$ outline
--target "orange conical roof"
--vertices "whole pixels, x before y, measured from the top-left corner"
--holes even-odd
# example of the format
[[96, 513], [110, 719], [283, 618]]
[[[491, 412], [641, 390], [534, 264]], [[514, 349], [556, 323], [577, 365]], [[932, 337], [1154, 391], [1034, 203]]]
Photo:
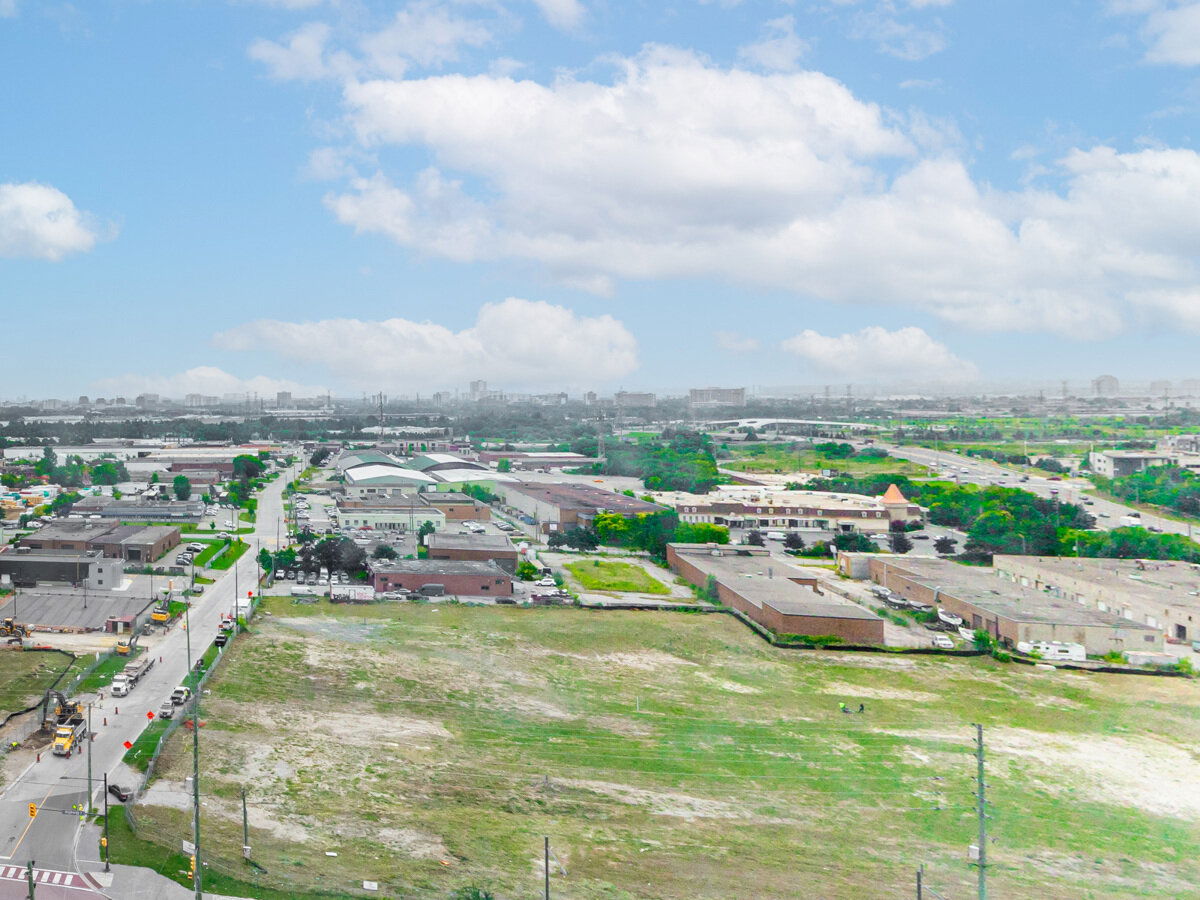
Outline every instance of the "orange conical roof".
[[888, 488], [882, 498], [882, 502], [886, 504], [893, 503], [906, 503], [908, 502], [897, 486], [893, 482]]

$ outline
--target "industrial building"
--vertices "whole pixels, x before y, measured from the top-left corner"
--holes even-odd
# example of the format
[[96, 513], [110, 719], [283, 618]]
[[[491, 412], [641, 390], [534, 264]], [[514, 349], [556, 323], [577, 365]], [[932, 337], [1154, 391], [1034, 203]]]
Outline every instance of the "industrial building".
[[200, 522], [206, 512], [206, 505], [202, 500], [170, 501], [117, 500], [103, 496], [81, 498], [71, 507], [73, 513], [91, 516], [95, 515], [105, 519], [121, 521], [160, 522]]
[[505, 535], [435, 533], [427, 536], [425, 541], [429, 559], [493, 561], [506, 572], [511, 574], [515, 572], [518, 561], [518, 550]]
[[667, 545], [667, 561], [672, 571], [697, 587], [708, 589], [710, 577], [722, 603], [743, 613], [759, 624], [778, 634], [834, 635], [851, 644], [883, 644], [885, 622], [873, 613], [822, 588], [821, 579], [781, 560], [773, 559], [764, 547], [672, 543]]
[[521, 513], [545, 533], [579, 526], [589, 528], [598, 513], [611, 513], [630, 516], [663, 512], [665, 507], [589, 485], [574, 483], [510, 483], [496, 483], [494, 491], [502, 497], [505, 504]]
[[378, 463], [368, 463], [354, 466], [343, 471], [345, 495], [354, 498], [366, 498], [376, 496], [385, 496], [412, 492], [437, 483], [437, 479], [422, 472], [397, 465]]
[[399, 494], [394, 495], [339, 499], [337, 505], [336, 524], [344, 527], [391, 531], [416, 531], [424, 522], [430, 522], [436, 530], [443, 530], [446, 525], [446, 514], [438, 507], [425, 503], [419, 494]]
[[910, 601], [931, 605], [962, 617], [967, 628], [985, 630], [1011, 648], [1021, 642], [1053, 641], [1082, 644], [1089, 655], [1099, 656], [1111, 652], [1159, 650], [1163, 647], [1160, 629], [1098, 608], [1094, 608], [1000, 577], [999, 570], [961, 565], [952, 561], [877, 554], [868, 556], [870, 579]]
[[91, 590], [111, 590], [123, 584], [123, 563], [121, 559], [105, 557], [97, 550], [82, 551], [68, 550], [35, 550], [17, 547], [0, 552], [0, 583], [8, 582], [17, 587], [30, 587], [46, 583], [58, 583], [85, 586]]
[[422, 502], [441, 511], [448, 522], [463, 521], [491, 521], [491, 507], [460, 491], [424, 491], [419, 496]]
[[112, 522], [79, 522], [66, 521], [51, 523], [39, 531], [28, 535], [21, 540], [20, 546], [35, 550], [70, 550], [77, 551], [98, 550], [105, 556], [137, 562], [154, 562], [181, 542], [181, 530], [174, 526], [118, 525]]
[[535, 452], [513, 451], [480, 451], [479, 456], [480, 463], [497, 464], [502, 460], [508, 460], [513, 470], [548, 470], [553, 468], [576, 467], [596, 463], [595, 458], [572, 452]]
[[708, 494], [700, 495], [681, 492], [666, 492], [654, 495], [658, 501], [675, 509], [681, 522], [713, 524], [734, 527], [765, 529], [813, 529], [888, 533], [892, 522], [920, 522], [925, 518], [921, 506], [907, 500], [895, 485], [891, 485], [882, 497], [874, 498], [860, 495], [796, 490], [772, 490], [761, 486], [721, 485]]
[[377, 593], [401, 589], [415, 593], [439, 585], [447, 595], [470, 596], [511, 596], [513, 592], [513, 578], [494, 562], [450, 560], [420, 559], [416, 560], [372, 561], [372, 583]]
[[1200, 641], [1200, 567], [1184, 562], [1150, 560], [1070, 558], [998, 555], [993, 558], [993, 566], [998, 575], [1009, 583], [1080, 606], [1142, 624], [1154, 629], [1172, 641]]

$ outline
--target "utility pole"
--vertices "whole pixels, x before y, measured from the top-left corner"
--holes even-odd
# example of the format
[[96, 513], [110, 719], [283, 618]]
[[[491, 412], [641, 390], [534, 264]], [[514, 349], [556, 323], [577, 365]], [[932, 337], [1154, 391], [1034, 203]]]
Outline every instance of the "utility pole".
[[544, 838], [544, 900], [550, 900], [550, 879], [549, 856], [549, 839], [547, 835]]
[[34, 861], [30, 860], [27, 864], [28, 896], [28, 900], [34, 900], [35, 896], [34, 865]]
[[90, 702], [87, 709], [87, 782], [88, 788], [86, 806], [87, 813], [91, 814], [91, 806], [93, 794], [92, 750], [93, 737], [91, 719], [92, 705]]
[[103, 774], [104, 783], [104, 830], [103, 843], [105, 871], [110, 871], [109, 857], [110, 853], [109, 846], [109, 812], [108, 791], [107, 772]]
[[243, 818], [243, 854], [244, 858], [249, 859], [250, 855], [250, 849], [248, 831], [248, 819], [246, 793], [244, 786], [241, 789], [241, 794]]
[[977, 789], [978, 841], [977, 873], [978, 881], [977, 895], [979, 900], [986, 900], [987, 896], [986, 870], [987, 866], [987, 824], [985, 771], [984, 767], [985, 753], [983, 730], [982, 724], [975, 724], [976, 733]]
[[[200, 848], [199, 749], [199, 685], [197, 680], [196, 689], [192, 702], [193, 746], [193, 803], [194, 807], [193, 824], [193, 839], [195, 863], [193, 877], [193, 883], [196, 900], [203, 900]], [[187, 658], [189, 675], [193, 668], [190, 646], [190, 605], [185, 607], [185, 626]]]

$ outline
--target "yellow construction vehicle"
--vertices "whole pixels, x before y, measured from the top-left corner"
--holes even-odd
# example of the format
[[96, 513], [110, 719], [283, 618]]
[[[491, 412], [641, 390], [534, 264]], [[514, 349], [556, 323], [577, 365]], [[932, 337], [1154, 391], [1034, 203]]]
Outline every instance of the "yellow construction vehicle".
[[116, 646], [115, 651], [119, 656], [128, 656], [136, 647], [141, 634], [140, 630], [130, 636], [124, 637], [119, 639]]
[[153, 610], [150, 617], [152, 622], [161, 623], [167, 623], [170, 619], [170, 613], [168, 605], [160, 605]]
[[12, 641], [18, 641], [30, 637], [30, 630], [28, 626], [15, 622], [11, 616], [0, 621], [0, 638], [6, 638]]

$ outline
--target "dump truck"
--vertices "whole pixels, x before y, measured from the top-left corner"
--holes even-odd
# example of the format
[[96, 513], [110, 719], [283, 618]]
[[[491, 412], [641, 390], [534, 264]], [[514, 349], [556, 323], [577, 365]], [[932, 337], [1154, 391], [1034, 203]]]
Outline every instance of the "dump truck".
[[64, 722], [60, 722], [56, 728], [52, 749], [53, 755], [68, 756], [86, 739], [87, 732], [86, 723], [82, 713], [76, 713]]
[[111, 687], [112, 696], [126, 696], [136, 684], [154, 665], [154, 659], [146, 655], [140, 659], [127, 664], [123, 670], [114, 677]]
[[84, 714], [83, 704], [77, 701], [68, 701], [62, 693], [56, 690], [50, 689], [45, 692], [43, 703], [43, 728], [49, 731], [53, 731], [60, 725]]

